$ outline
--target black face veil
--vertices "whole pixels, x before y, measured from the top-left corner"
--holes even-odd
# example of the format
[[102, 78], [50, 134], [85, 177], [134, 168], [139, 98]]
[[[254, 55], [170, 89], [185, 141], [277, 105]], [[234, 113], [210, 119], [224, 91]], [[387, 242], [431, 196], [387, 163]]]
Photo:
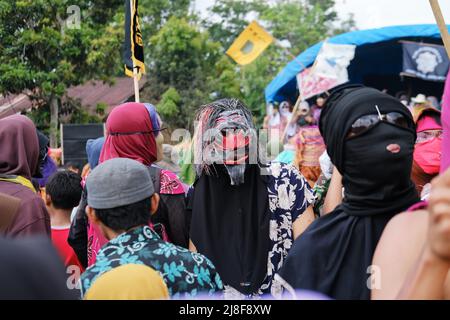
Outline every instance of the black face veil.
[[[368, 286], [373, 255], [384, 228], [392, 217], [408, 208], [419, 200], [410, 176], [415, 138], [415, 129], [411, 114], [399, 101], [374, 89], [358, 86], [353, 86], [338, 90], [330, 96], [322, 112], [320, 123], [320, 127], [330, 158], [342, 175], [345, 192], [343, 203], [330, 213], [313, 222], [310, 226], [295, 242], [280, 273], [281, 277], [295, 288], [317, 291], [336, 299], [370, 299], [370, 290]], [[358, 136], [348, 138], [348, 134], [354, 122], [365, 115], [378, 114], [378, 109], [382, 115], [392, 112], [400, 113], [404, 118], [406, 126], [401, 127], [381, 120], [367, 131]], [[393, 144], [397, 147], [395, 152], [388, 151]]]
[[[360, 215], [370, 215], [390, 211], [403, 210], [406, 205], [417, 199], [413, 183], [410, 178], [416, 134], [415, 125], [411, 114], [407, 108], [396, 99], [373, 88], [361, 87], [348, 87], [331, 95], [322, 113], [320, 123], [320, 129], [327, 147], [327, 151], [333, 163], [342, 175], [345, 189], [345, 195], [343, 205], [347, 214]], [[357, 137], [348, 138], [348, 134], [354, 122], [363, 116], [379, 113], [383, 115], [394, 112], [403, 116], [407, 127], [399, 127], [393, 124], [382, 121], [378, 122], [374, 127]], [[387, 146], [395, 146], [399, 149], [394, 153], [389, 151]]]

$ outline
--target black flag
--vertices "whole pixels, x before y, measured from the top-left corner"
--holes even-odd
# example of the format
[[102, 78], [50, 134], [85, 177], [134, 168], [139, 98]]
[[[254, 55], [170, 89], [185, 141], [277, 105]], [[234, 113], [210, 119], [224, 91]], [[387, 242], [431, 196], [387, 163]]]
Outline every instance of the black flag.
[[145, 73], [144, 54], [143, 42], [138, 13], [138, 0], [125, 0], [125, 10], [126, 14], [125, 19], [125, 32], [124, 55], [125, 71], [126, 75], [132, 77], [134, 76], [133, 67], [136, 68], [137, 74], [139, 77]]
[[446, 79], [449, 68], [449, 60], [444, 47], [437, 45], [430, 45], [411, 42], [403, 42], [403, 74], [431, 81], [445, 81]]

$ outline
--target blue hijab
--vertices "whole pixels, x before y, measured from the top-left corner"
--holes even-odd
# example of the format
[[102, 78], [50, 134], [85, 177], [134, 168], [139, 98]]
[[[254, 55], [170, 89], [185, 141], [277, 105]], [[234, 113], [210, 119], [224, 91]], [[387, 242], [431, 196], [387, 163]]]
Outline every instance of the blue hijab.
[[93, 170], [98, 164], [101, 152], [103, 146], [105, 141], [105, 137], [100, 137], [102, 138], [94, 139], [89, 139], [86, 144], [86, 151], [88, 159], [88, 160], [91, 170]]

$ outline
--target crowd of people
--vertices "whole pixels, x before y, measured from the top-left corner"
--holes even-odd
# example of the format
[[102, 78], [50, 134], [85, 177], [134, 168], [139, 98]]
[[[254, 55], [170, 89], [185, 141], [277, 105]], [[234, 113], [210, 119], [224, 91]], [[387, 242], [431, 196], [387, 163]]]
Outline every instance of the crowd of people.
[[262, 127], [284, 133], [278, 137], [293, 147], [288, 158], [269, 161], [261, 158], [255, 124], [250, 110], [238, 99], [223, 99], [199, 107], [193, 139], [181, 160], [192, 158], [190, 179], [185, 179], [182, 170], [176, 173], [160, 166], [164, 151], [161, 120], [154, 105], [143, 103], [126, 103], [114, 108], [106, 120], [106, 136], [86, 142], [87, 164], [83, 169], [72, 163], [60, 168], [52, 158], [48, 140], [25, 115], [15, 115], [0, 119], [0, 298], [11, 299], [294, 299], [305, 297], [319, 299], [450, 299], [450, 219], [449, 120], [445, 100], [442, 111], [438, 102], [421, 94], [409, 101], [405, 96], [396, 98], [372, 88], [356, 85], [344, 85], [317, 99], [314, 107], [302, 102], [294, 114], [292, 104], [284, 102], [270, 111]]

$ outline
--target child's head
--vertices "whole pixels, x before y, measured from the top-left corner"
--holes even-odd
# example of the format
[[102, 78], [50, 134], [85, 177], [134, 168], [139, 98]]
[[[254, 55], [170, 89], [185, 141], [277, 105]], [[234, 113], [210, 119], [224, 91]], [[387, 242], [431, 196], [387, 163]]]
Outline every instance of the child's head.
[[81, 175], [81, 170], [80, 165], [74, 162], [68, 162], [67, 164], [66, 162], [65, 169], [69, 171], [70, 171], [79, 175]]
[[52, 175], [49, 179], [46, 185], [46, 202], [47, 206], [51, 206], [56, 209], [71, 210], [79, 204], [82, 194], [81, 177], [75, 173], [68, 171], [59, 171]]

